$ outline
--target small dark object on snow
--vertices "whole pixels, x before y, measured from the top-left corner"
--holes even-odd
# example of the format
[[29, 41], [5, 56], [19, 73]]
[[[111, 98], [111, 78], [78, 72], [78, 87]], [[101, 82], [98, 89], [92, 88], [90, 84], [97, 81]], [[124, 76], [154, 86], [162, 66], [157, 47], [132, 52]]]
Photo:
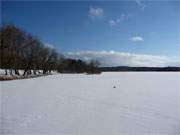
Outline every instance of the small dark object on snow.
[[113, 88], [116, 88], [116, 86], [113, 86]]

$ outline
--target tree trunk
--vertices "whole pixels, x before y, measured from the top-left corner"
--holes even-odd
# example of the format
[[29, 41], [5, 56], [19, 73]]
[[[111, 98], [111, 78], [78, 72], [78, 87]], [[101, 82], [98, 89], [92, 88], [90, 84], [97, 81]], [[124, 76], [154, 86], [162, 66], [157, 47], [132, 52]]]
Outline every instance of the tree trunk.
[[34, 75], [36, 75], [36, 70], [33, 70]]
[[23, 75], [24, 77], [26, 75], [27, 71], [25, 68]]
[[18, 70], [16, 68], [15, 70], [15, 74], [19, 76], [20, 75]]
[[27, 75], [31, 75], [32, 71], [31, 73], [31, 70], [28, 70], [27, 73]]
[[5, 69], [5, 75], [9, 74], [7, 73], [7, 69]]
[[43, 70], [43, 74], [46, 74], [47, 71], [45, 70]]

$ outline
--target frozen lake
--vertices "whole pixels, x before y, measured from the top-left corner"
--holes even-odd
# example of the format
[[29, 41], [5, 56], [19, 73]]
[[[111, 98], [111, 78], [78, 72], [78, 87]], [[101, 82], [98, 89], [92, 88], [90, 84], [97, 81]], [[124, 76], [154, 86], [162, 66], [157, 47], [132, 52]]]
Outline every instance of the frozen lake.
[[176, 135], [180, 134], [180, 73], [174, 72], [175, 73], [169, 72], [165, 73], [161, 72], [127, 72], [109, 73], [111, 72], [98, 75], [68, 74], [60, 74], [30, 79], [8, 81], [0, 82], [1, 106], [1, 114], [0, 112], [1, 121], [0, 130], [2, 134], [35, 135], [45, 134], [50, 135], [62, 135], [66, 134], [73, 135], [96, 135], [129, 134], [145, 135], [154, 134], [159, 134]]

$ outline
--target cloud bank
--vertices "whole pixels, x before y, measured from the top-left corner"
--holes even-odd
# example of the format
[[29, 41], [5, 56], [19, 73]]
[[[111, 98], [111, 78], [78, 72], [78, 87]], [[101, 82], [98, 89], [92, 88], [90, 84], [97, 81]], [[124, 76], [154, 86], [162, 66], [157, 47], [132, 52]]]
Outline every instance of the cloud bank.
[[106, 67], [115, 66], [135, 66], [139, 67], [143, 66], [148, 67], [156, 67], [175, 66], [180, 66], [180, 58], [178, 62], [178, 58], [163, 56], [155, 55], [137, 54], [123, 52], [109, 51], [82, 51], [78, 52], [70, 52], [65, 54], [65, 57], [70, 58], [76, 59], [80, 59], [88, 62], [89, 61], [92, 59], [97, 60], [99, 61], [101, 65], [99, 66], [108, 66]]

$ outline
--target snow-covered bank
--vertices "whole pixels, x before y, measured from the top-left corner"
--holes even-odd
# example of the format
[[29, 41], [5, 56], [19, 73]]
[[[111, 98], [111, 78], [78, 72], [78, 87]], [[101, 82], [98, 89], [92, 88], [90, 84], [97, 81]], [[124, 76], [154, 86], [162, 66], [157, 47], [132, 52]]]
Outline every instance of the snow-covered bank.
[[[43, 75], [43, 71], [41, 70], [36, 70], [36, 74], [35, 72], [32, 71], [34, 70], [30, 70], [31, 72], [31, 74], [25, 74], [24, 76], [24, 70], [16, 70], [18, 71], [18, 75], [16, 74], [15, 73], [13, 70], [11, 71], [8, 69], [4, 70], [6, 69], [0, 69], [0, 81], [7, 81], [12, 80], [23, 79], [27, 79], [39, 77], [50, 75], [54, 75], [57, 74], [57, 71], [54, 71], [48, 72], [44, 74]], [[9, 73], [11, 72], [12, 74]]]
[[144, 134], [161, 134], [176, 135], [180, 134], [180, 73], [170, 73], [172, 72], [160, 73], [137, 73], [135, 72], [131, 73], [128, 72], [124, 73], [103, 73], [100, 75], [66, 74], [60, 74], [49, 76], [24, 80], [17, 80], [4, 82], [0, 82], [1, 86], [0, 95], [1, 93], [1, 103], [2, 107], [1, 114], [1, 121], [0, 130], [4, 134], [16, 134], [20, 135], [41, 134], [46, 134], [51, 135], [58, 134], [78, 134], [82, 135], [91, 134], [109, 134]]
[[[16, 75], [14, 70], [11, 71], [10, 69], [0, 69], [0, 76], [18, 76]], [[43, 71], [42, 70], [38, 70], [37, 69], [36, 74], [34, 74], [33, 70], [31, 70], [32, 74], [31, 75], [38, 75], [43, 73]], [[23, 76], [24, 70], [17, 70], [19, 74], [19, 76]], [[9, 73], [12, 72], [12, 75]], [[6, 73], [7, 71], [7, 75]]]

